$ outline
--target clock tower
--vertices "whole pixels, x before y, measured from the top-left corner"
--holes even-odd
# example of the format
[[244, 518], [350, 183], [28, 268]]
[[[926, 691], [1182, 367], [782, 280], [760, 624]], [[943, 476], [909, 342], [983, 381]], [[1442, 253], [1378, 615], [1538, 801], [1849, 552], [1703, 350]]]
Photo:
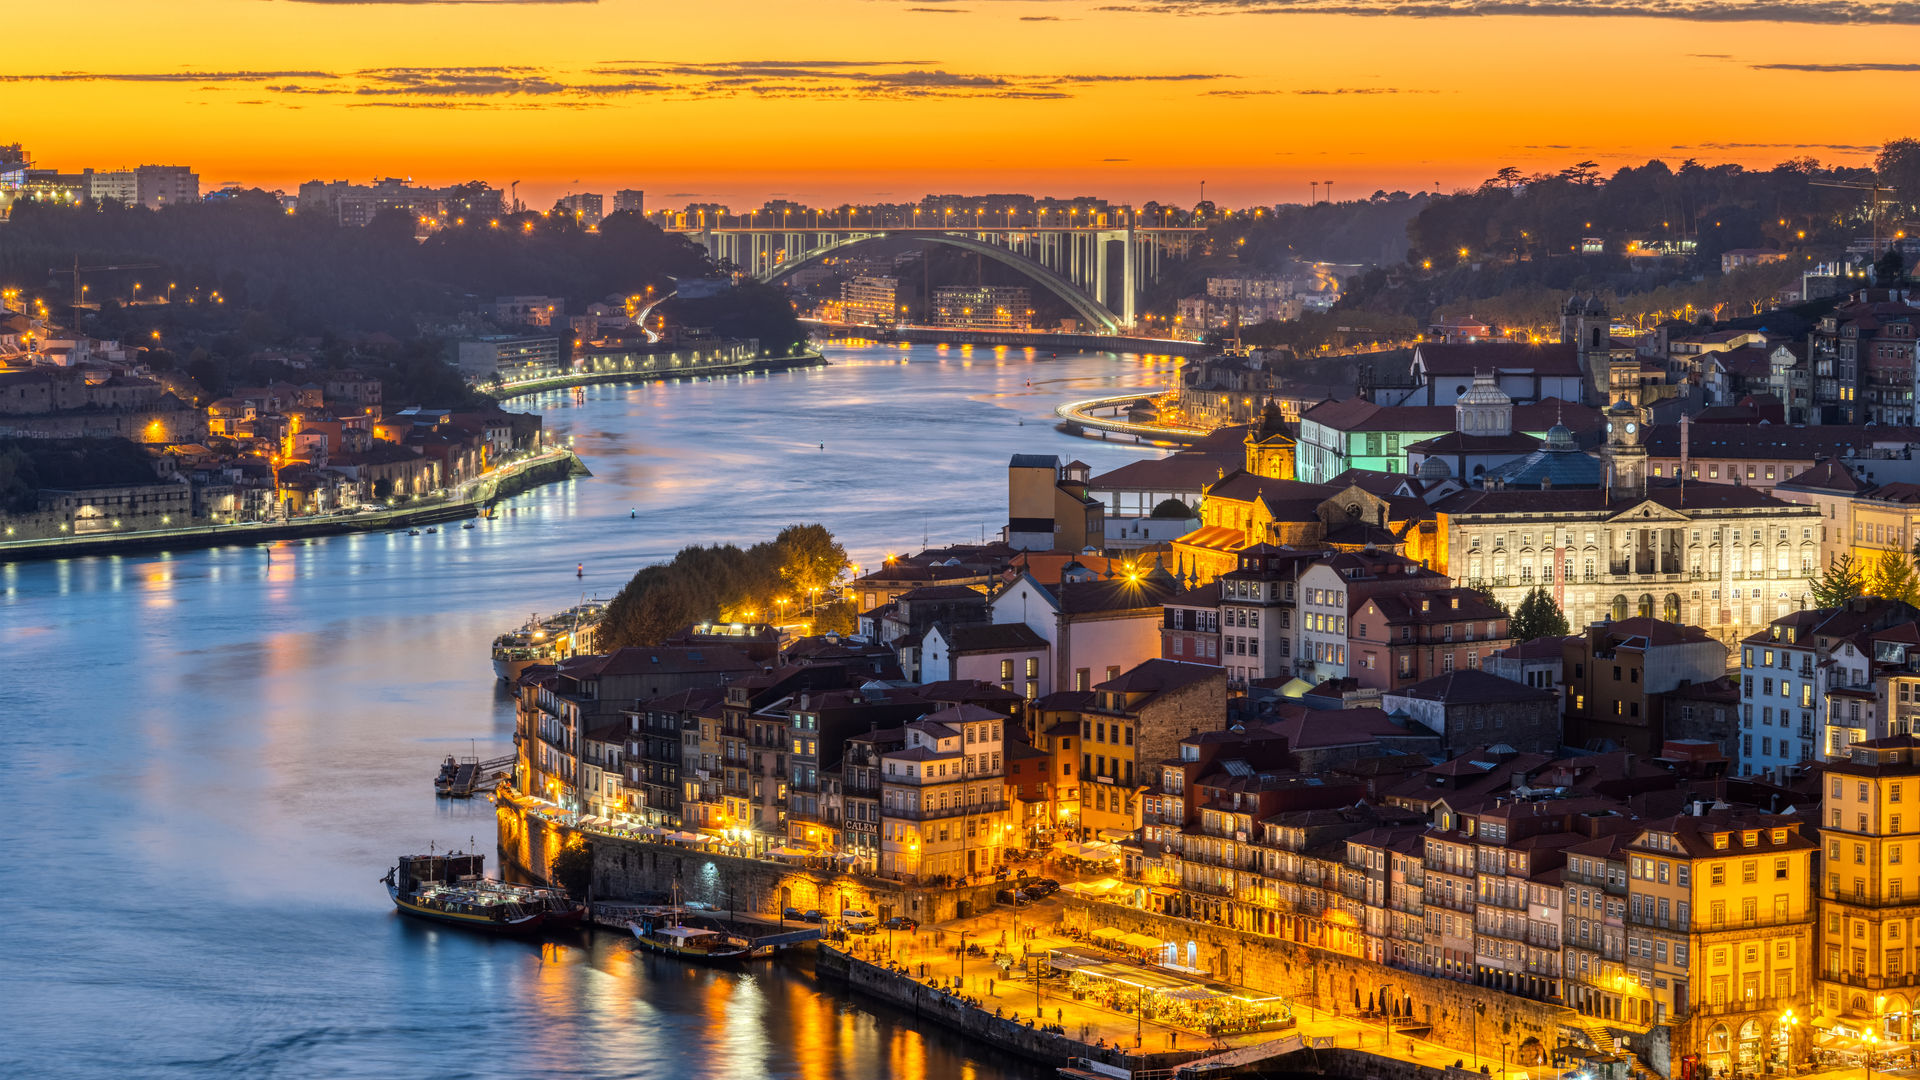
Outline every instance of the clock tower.
[[1644, 418], [1639, 408], [1622, 399], [1616, 402], [1606, 410], [1606, 440], [1602, 453], [1610, 499], [1617, 501], [1635, 501], [1646, 495], [1647, 453], [1644, 443]]

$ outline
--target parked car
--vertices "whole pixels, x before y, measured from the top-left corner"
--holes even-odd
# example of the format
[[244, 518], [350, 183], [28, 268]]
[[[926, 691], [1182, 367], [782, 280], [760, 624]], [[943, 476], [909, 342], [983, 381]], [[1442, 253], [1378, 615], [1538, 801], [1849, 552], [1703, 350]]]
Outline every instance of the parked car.
[[1040, 878], [1028, 881], [1022, 887], [1031, 894], [1041, 898], [1059, 891], [1060, 883], [1054, 879], [1046, 878]]
[[897, 916], [888, 919], [883, 923], [883, 928], [889, 930], [911, 932], [917, 930], [918, 926], [917, 922], [910, 918]]
[[713, 905], [699, 901], [685, 901], [682, 906], [689, 910], [700, 911], [713, 911], [717, 910]]
[[1023, 890], [1009, 889], [1000, 889], [996, 895], [996, 902], [1006, 904], [1017, 904], [1030, 902], [1031, 896]]
[[804, 921], [817, 924], [824, 922], [825, 918], [824, 912], [819, 909], [808, 909], [799, 916]]
[[876, 917], [873, 912], [862, 909], [846, 909], [841, 912], [840, 919], [850, 927], [858, 925], [865, 925], [870, 927], [876, 922]]
[[804, 921], [804, 913], [799, 909], [791, 907], [787, 907], [783, 909], [782, 918], [786, 920], [799, 921]]

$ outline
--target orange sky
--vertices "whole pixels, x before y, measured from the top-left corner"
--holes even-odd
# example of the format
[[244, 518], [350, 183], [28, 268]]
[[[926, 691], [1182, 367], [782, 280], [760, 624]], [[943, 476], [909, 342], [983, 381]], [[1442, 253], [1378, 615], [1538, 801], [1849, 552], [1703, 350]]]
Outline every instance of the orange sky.
[[[1249, 14], [1245, 7], [1286, 5], [1368, 12], [1388, 0], [1157, 0], [1142, 4], [1046, 0], [718, 0], [712, 3], [349, 3], [288, 0], [93, 0], [77, 27], [70, 8], [36, 3], [7, 13], [14, 47], [0, 61], [0, 140], [23, 142], [41, 166], [70, 170], [152, 163], [195, 165], [206, 189], [230, 181], [291, 189], [303, 180], [405, 175], [425, 183], [521, 180], [520, 196], [537, 206], [568, 190], [646, 189], [650, 208], [715, 198], [742, 208], [778, 196], [817, 204], [1001, 191], [1192, 202], [1200, 187], [1229, 204], [1304, 200], [1310, 180], [1334, 179], [1336, 195], [1476, 183], [1502, 165], [1551, 170], [1590, 157], [1609, 167], [1655, 156], [1768, 165], [1791, 155], [1860, 164], [1884, 138], [1912, 133], [1893, 109], [1836, 104], [1902, 100], [1913, 81], [1920, 26], [1716, 20], [1753, 0], [1644, 0], [1692, 16]], [[1576, 0], [1581, 10], [1647, 10], [1635, 0]], [[1529, 9], [1570, 0], [1506, 0]], [[1878, 64], [1892, 70], [1804, 70]], [[1426, 0], [1431, 11], [1464, 0]]]

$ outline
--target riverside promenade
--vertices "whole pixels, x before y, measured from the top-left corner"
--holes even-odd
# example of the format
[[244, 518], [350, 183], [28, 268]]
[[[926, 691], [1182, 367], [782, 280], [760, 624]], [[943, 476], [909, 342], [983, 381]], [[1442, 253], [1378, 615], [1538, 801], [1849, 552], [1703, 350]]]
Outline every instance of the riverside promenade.
[[457, 520], [474, 516], [483, 508], [499, 500], [541, 485], [591, 473], [569, 448], [550, 447], [506, 463], [446, 491], [444, 495], [413, 500], [384, 511], [322, 514], [255, 522], [192, 525], [176, 528], [106, 532], [91, 535], [0, 541], [0, 563], [163, 550], [182, 550], [240, 544], [249, 545], [312, 537], [383, 531]]
[[596, 354], [583, 358], [583, 367], [564, 375], [479, 385], [479, 391], [502, 401], [516, 397], [582, 386], [610, 383], [656, 381], [772, 372], [824, 366], [829, 362], [817, 349], [803, 349], [788, 355], [763, 354], [748, 359], [698, 353]]
[[[1140, 398], [1153, 396], [1157, 391], [1150, 389], [1142, 389], [1129, 393], [1068, 402], [1056, 407], [1055, 413], [1064, 423], [1102, 432], [1133, 436], [1136, 442], [1188, 444], [1204, 439], [1211, 432], [1198, 428], [1174, 425], [1144, 424], [1121, 419], [1119, 415]], [[1116, 415], [1104, 416], [1096, 415], [1099, 410], [1110, 410]]]
[[[977, 917], [922, 927], [913, 933], [879, 931], [819, 944], [815, 962], [816, 981], [869, 995], [1002, 1049], [1045, 1064], [1059, 1065], [1081, 1057], [1152, 1076], [1181, 1075], [1181, 1066], [1196, 1066], [1192, 1075], [1208, 1075], [1218, 1058], [1277, 1062], [1284, 1071], [1397, 1080], [1441, 1080], [1448, 1076], [1503, 1080], [1553, 1080], [1560, 1072], [1548, 1066], [1529, 1068], [1502, 1062], [1497, 1045], [1481, 1056], [1396, 1032], [1388, 1037], [1377, 1020], [1336, 1015], [1298, 1003], [1291, 1026], [1258, 1032], [1220, 1034], [1102, 1006], [1088, 996], [1074, 993], [1061, 975], [1034, 979], [1027, 971], [1057, 949], [1098, 955], [1099, 947], [1064, 935], [1057, 923], [1059, 902], [1051, 900], [1019, 908], [997, 907]], [[964, 943], [981, 945], [987, 955], [967, 954]], [[1223, 992], [1240, 989], [1212, 984]], [[1112, 962], [1127, 962], [1116, 952]]]

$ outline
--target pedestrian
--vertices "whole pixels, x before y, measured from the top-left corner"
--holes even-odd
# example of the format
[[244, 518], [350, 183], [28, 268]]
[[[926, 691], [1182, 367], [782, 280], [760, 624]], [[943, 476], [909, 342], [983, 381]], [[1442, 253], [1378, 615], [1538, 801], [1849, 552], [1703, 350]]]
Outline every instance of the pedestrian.
[[996, 985], [996, 980], [989, 978], [989, 996], [994, 996]]

